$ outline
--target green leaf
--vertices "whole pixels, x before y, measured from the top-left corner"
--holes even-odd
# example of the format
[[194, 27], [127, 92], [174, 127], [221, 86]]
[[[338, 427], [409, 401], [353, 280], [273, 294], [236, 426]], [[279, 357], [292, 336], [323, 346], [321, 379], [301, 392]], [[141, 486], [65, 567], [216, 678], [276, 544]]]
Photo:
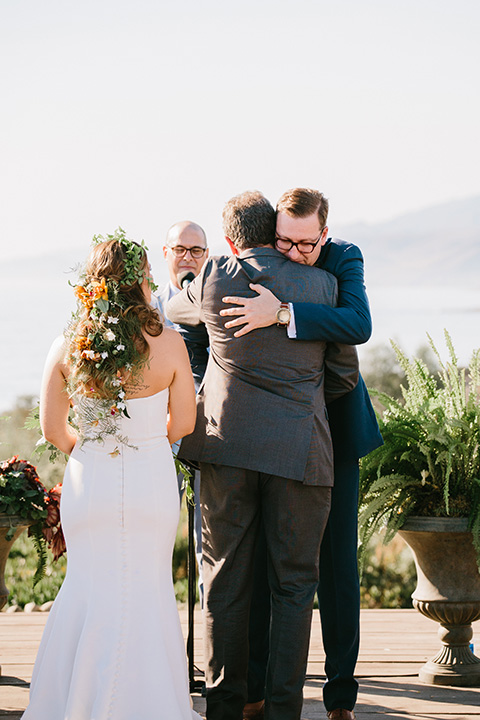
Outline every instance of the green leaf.
[[105, 313], [108, 311], [109, 307], [109, 302], [104, 298], [99, 298], [99, 299], [95, 301], [95, 305], [101, 312]]

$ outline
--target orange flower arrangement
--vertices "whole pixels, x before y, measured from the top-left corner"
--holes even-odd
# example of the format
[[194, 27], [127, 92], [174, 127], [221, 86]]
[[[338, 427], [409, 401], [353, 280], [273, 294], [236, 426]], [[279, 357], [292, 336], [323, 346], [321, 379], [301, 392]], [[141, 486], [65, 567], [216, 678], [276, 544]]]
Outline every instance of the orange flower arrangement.
[[108, 300], [108, 289], [106, 285], [106, 280], [103, 276], [100, 281], [92, 281], [89, 286], [90, 289], [87, 289], [83, 286], [75, 286], [74, 292], [77, 297], [87, 309], [92, 309], [96, 301], [100, 299]]
[[83, 336], [76, 336], [75, 340], [74, 341], [77, 348], [81, 353], [84, 350], [89, 349], [91, 345], [91, 339], [87, 337]]
[[103, 276], [100, 281], [101, 282], [92, 281], [91, 286], [92, 288], [90, 292], [93, 296], [94, 302], [99, 299], [103, 299], [108, 300], [108, 289], [106, 285], [106, 280]]

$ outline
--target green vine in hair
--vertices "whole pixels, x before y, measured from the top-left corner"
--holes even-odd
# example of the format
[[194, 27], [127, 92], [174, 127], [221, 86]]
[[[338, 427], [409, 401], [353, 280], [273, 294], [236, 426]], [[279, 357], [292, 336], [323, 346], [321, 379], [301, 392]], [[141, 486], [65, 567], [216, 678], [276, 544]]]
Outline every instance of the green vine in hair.
[[132, 285], [137, 282], [141, 285], [146, 276], [150, 289], [154, 292], [159, 288], [145, 271], [144, 264], [145, 254], [148, 248], [142, 239], [139, 244], [127, 238], [124, 230], [120, 226], [113, 234], [101, 235], [94, 235], [92, 242], [92, 247], [107, 241], [115, 241], [121, 244], [126, 256], [122, 281], [126, 285]]

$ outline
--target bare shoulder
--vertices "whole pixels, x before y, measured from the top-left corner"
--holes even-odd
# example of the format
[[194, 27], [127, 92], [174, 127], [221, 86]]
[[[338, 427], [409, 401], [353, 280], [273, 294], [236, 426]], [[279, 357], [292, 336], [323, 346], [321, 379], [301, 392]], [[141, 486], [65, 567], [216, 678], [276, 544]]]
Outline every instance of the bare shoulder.
[[67, 345], [65, 337], [61, 335], [54, 340], [50, 348], [47, 358], [46, 364], [51, 367], [58, 366], [65, 375], [67, 369], [66, 362], [66, 353]]
[[61, 335], [56, 337], [52, 344], [50, 348], [49, 353], [53, 356], [63, 357], [65, 353], [66, 349], [66, 341], [65, 336]]
[[186, 352], [186, 349], [184, 341], [181, 335], [174, 329], [165, 327], [159, 336], [148, 338], [150, 350], [152, 356], [163, 357], [167, 356], [173, 359]]
[[180, 333], [176, 330], [168, 327], [164, 327], [162, 333], [154, 339], [158, 345], [167, 345], [171, 350], [180, 349], [184, 346], [184, 342], [182, 337]]
[[182, 337], [180, 333], [176, 330], [174, 328], [164, 327], [163, 331], [160, 337], [164, 337], [165, 340], [172, 343], [176, 343], [180, 346], [184, 342]]

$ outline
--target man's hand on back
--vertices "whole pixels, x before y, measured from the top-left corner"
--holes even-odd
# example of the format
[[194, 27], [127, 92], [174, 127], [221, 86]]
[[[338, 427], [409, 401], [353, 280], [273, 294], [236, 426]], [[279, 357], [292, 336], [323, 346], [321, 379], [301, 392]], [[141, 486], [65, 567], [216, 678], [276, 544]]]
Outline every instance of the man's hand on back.
[[280, 307], [280, 300], [268, 289], [258, 284], [250, 284], [249, 287], [259, 294], [255, 297], [251, 298], [245, 298], [234, 296], [227, 296], [222, 298], [223, 302], [238, 305], [240, 307], [234, 307], [221, 310], [219, 315], [226, 316], [236, 316], [234, 320], [231, 320], [225, 323], [226, 328], [236, 327], [242, 325], [244, 326], [233, 334], [236, 337], [240, 337], [255, 329], [269, 326], [277, 323], [277, 312]]

